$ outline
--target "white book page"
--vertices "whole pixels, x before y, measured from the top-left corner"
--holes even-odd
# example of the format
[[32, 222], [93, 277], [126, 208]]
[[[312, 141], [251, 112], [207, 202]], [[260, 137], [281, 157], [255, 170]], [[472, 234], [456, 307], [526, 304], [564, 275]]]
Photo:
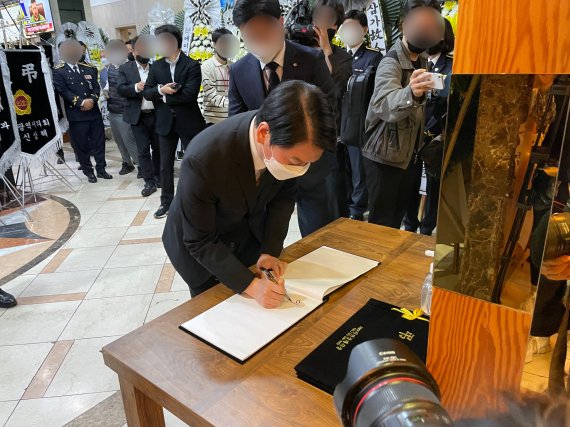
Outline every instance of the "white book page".
[[299, 294], [308, 296], [309, 298], [322, 300], [330, 293], [378, 266], [379, 262], [324, 246], [290, 263], [284, 276], [286, 289], [291, 294]]
[[224, 301], [182, 325], [183, 328], [205, 340], [214, 346], [242, 361], [246, 359], [285, 331], [290, 327], [317, 308], [324, 301], [311, 299], [298, 295], [290, 296], [294, 299], [301, 299], [301, 306], [296, 306], [287, 301], [275, 309], [266, 309], [260, 306], [257, 301], [241, 294], [237, 294]]

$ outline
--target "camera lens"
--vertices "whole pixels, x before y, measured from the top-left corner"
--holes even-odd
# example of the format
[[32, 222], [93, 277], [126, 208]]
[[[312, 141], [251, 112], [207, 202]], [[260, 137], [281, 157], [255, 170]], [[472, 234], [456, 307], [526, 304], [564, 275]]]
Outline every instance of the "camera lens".
[[570, 255], [570, 212], [563, 212], [551, 216], [549, 220], [548, 228], [544, 252], [544, 260], [550, 260], [565, 255]]
[[360, 344], [352, 350], [349, 360], [346, 378], [335, 387], [334, 398], [335, 406], [344, 426], [365, 427], [383, 427], [443, 426], [452, 425], [452, 420], [440, 404], [438, 386], [421, 361], [409, 348], [399, 341], [388, 339], [377, 339]]

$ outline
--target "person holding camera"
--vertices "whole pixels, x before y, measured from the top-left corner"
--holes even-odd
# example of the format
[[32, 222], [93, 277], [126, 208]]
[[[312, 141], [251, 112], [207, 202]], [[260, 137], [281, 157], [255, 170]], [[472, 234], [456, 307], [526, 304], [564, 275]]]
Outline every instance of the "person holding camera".
[[370, 201], [369, 222], [399, 229], [410, 201], [413, 196], [415, 179], [421, 166], [417, 153], [423, 135], [424, 123], [424, 111], [428, 92], [434, 87], [432, 74], [426, 71], [427, 59], [426, 50], [437, 45], [444, 37], [444, 24], [439, 0], [409, 0], [402, 10], [402, 28], [403, 38], [396, 41], [393, 47], [380, 62], [376, 75], [374, 90], [366, 117], [366, 129], [368, 137], [362, 148]]
[[333, 218], [349, 217], [347, 180], [348, 172], [348, 157], [346, 146], [340, 143], [342, 100], [346, 90], [348, 81], [352, 73], [352, 57], [347, 51], [331, 43], [338, 29], [342, 25], [344, 18], [344, 6], [337, 0], [319, 0], [312, 11], [312, 18], [316, 47], [320, 50], [330, 72], [335, 85], [337, 130], [337, 143], [336, 158], [331, 157], [329, 176], [327, 180], [328, 189], [332, 199]]
[[179, 29], [173, 25], [166, 24], [159, 27], [154, 31], [158, 43], [159, 53], [163, 58], [153, 63], [148, 75], [143, 93], [144, 98], [154, 103], [156, 114], [156, 131], [159, 137], [161, 168], [161, 205], [153, 216], [158, 219], [166, 216], [174, 196], [174, 162], [179, 138], [185, 150], [192, 138], [205, 128], [205, 122], [197, 102], [202, 80], [200, 64], [181, 52], [182, 42], [182, 35]]
[[[299, 80], [313, 84], [322, 90], [333, 108], [336, 102], [335, 90], [331, 74], [322, 56], [314, 49], [285, 39], [284, 21], [281, 15], [281, 7], [278, 0], [238, 0], [233, 11], [233, 22], [239, 28], [246, 47], [249, 53], [230, 67], [229, 108], [229, 116], [260, 108], [267, 96], [282, 82], [290, 80]], [[312, 165], [308, 172], [298, 179], [297, 205], [300, 234], [305, 236], [332, 222], [331, 197], [327, 189], [326, 181], [329, 174], [329, 159], [335, 155], [326, 151], [318, 162]]]

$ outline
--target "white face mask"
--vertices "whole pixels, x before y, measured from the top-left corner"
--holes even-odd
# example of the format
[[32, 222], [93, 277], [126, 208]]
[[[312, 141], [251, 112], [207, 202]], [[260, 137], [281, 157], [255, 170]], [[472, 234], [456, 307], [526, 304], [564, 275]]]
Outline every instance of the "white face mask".
[[271, 148], [271, 158], [269, 159], [264, 158], [264, 162], [268, 170], [276, 179], [281, 181], [300, 177], [306, 173], [310, 167], [310, 163], [302, 166], [292, 165], [286, 165], [279, 162], [274, 158]]
[[363, 42], [364, 38], [364, 33], [363, 29], [353, 26], [342, 26], [339, 30], [339, 36], [343, 43], [349, 47], [353, 47]]

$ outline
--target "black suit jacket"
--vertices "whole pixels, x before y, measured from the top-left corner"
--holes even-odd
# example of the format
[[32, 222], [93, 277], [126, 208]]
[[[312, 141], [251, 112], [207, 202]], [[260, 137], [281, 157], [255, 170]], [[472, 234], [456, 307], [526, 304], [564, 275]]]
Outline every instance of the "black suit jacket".
[[203, 131], [190, 144], [181, 165], [179, 183], [175, 198], [171, 206], [163, 235], [164, 246], [173, 265], [191, 287], [198, 287], [213, 276], [238, 293], [244, 292], [255, 276], [247, 267], [255, 262], [262, 252], [276, 257], [280, 255], [294, 206], [296, 193], [296, 180], [278, 181], [266, 169], [257, 187], [249, 138], [249, 127], [257, 111], [252, 111], [234, 116]]
[[[69, 122], [94, 120], [103, 119], [98, 104], [100, 93], [100, 86], [98, 80], [98, 72], [96, 68], [90, 65], [82, 63], [78, 64], [80, 74], [76, 73], [67, 64], [61, 63], [54, 67], [53, 72], [53, 82], [56, 93], [64, 100], [64, 105], [66, 116]], [[86, 99], [92, 99], [95, 105], [91, 110], [81, 111], [81, 104]]]
[[353, 57], [353, 63], [352, 65], [354, 74], [358, 74], [363, 72], [370, 66], [378, 67], [379, 62], [382, 58], [382, 54], [378, 50], [368, 47], [363, 43], [360, 47], [355, 53]]
[[[290, 41], [286, 41], [282, 81], [295, 80], [301, 80], [315, 85], [321, 89], [329, 99], [332, 107], [336, 110], [337, 100], [338, 95], [330, 73], [324, 59], [318, 50], [300, 45]], [[247, 55], [235, 63], [230, 67], [229, 102], [229, 116], [244, 112], [259, 109], [266, 98], [266, 93], [259, 59], [248, 53]], [[329, 164], [332, 160], [331, 156], [323, 155], [319, 161], [311, 166], [308, 172], [299, 179], [299, 186], [304, 189], [315, 188], [329, 173]]]
[[136, 61], [129, 61], [119, 67], [118, 80], [118, 84], [117, 88], [120, 95], [127, 99], [127, 104], [123, 113], [123, 121], [132, 125], [136, 125], [139, 120], [141, 112], [143, 97], [143, 91], [137, 93], [135, 89], [135, 84], [141, 81], [141, 80]]
[[153, 101], [156, 111], [156, 130], [159, 135], [166, 136], [173, 130], [173, 122], [175, 126], [174, 130], [182, 138], [192, 138], [205, 128], [205, 122], [199, 108], [197, 100], [202, 81], [200, 64], [182, 52], [175, 67], [174, 82], [183, 85], [174, 95], [166, 95], [166, 104], [163, 100], [163, 96], [158, 91], [158, 85], [164, 85], [173, 81], [170, 71], [170, 65], [164, 58], [157, 61], [153, 64], [146, 82], [143, 96], [148, 100]]

